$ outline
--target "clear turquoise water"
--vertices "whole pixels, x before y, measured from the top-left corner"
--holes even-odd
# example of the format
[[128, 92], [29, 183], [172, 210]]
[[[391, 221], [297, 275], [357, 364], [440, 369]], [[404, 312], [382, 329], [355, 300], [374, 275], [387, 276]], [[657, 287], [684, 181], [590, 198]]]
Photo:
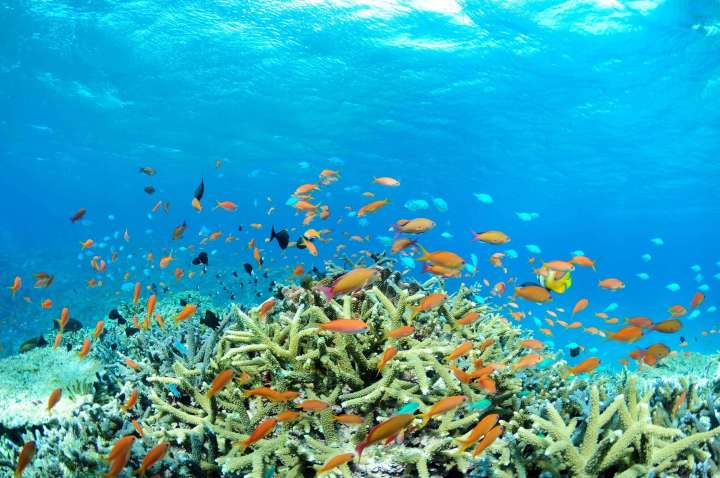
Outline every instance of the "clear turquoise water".
[[[577, 248], [598, 260], [599, 271], [577, 270], [573, 287], [552, 305], [569, 309], [582, 296], [592, 303], [581, 319], [587, 327], [605, 325], [591, 314], [617, 302], [617, 316], [647, 315], [661, 321], [670, 305], [688, 304], [697, 287], [707, 286], [706, 301], [678, 335], [646, 337], [639, 346], [662, 340], [675, 349], [682, 334], [693, 351], [715, 352], [717, 340], [700, 332], [717, 327], [720, 221], [720, 6], [717, 1], [570, 1], [456, 2], [452, 0], [336, 2], [7, 2], [0, 9], [0, 155], [3, 198], [0, 237], [0, 282], [7, 285], [19, 274], [26, 285], [14, 301], [7, 292], [0, 299], [4, 354], [14, 352], [20, 342], [45, 330], [64, 304], [89, 327], [130, 294], [121, 290], [124, 271], [131, 270], [130, 280], [201, 288], [225, 304], [232, 292], [238, 300], [254, 302], [266, 297], [268, 280], [288, 277], [287, 266], [321, 267], [339, 242], [347, 242], [349, 251], [384, 249], [378, 239], [397, 218], [421, 215], [433, 218], [439, 226], [423, 238], [424, 246], [478, 256], [481, 277], [494, 283], [506, 277], [486, 261], [491, 252], [513, 248], [520, 257], [504, 261], [520, 282], [534, 279], [528, 257], [565, 258]], [[244, 244], [267, 237], [270, 226], [299, 228], [301, 217], [283, 203], [298, 184], [313, 181], [324, 167], [341, 170], [342, 180], [316, 195], [333, 210], [333, 241], [315, 258], [295, 249], [282, 256], [274, 244], [262, 245], [271, 276], [256, 286], [231, 277], [252, 259]], [[179, 249], [197, 243], [202, 227], [238, 235], [236, 243], [213, 242], [209, 275], [175, 285], [172, 270], [176, 265], [189, 270], [193, 253]], [[631, 348], [575, 330], [564, 332], [555, 326], [555, 345], [578, 342], [612, 363]], [[78, 257], [78, 242], [91, 237], [108, 245], [91, 251], [106, 258], [122, 245], [118, 261], [110, 265], [102, 288], [87, 289], [85, 282], [94, 276], [87, 256]], [[365, 190], [390, 199], [391, 204], [362, 222], [346, 214], [366, 203]], [[501, 249], [471, 242], [470, 230], [501, 229], [513, 238]], [[406, 200], [444, 198], [448, 210], [408, 211]], [[201, 176], [206, 182], [206, 211], [197, 216], [188, 203]], [[32, 273], [44, 270], [58, 275], [50, 289], [32, 289]], [[620, 277], [628, 286], [615, 294], [597, 288], [598, 278]], [[209, 211], [213, 200], [237, 201], [241, 209], [234, 214]], [[398, 177], [403, 186], [392, 189], [371, 185], [373, 175]], [[160, 271], [156, 260], [172, 248], [178, 257], [172, 268]], [[186, 219], [189, 227], [184, 240], [170, 241], [171, 230]], [[67, 218], [81, 206], [89, 209], [84, 223], [71, 224]], [[372, 235], [370, 243], [348, 243], [341, 233]], [[158, 199], [172, 204], [169, 213], [148, 214]], [[473, 193], [490, 193], [495, 202], [483, 205]], [[156, 167], [154, 178], [137, 173], [138, 166]], [[522, 222], [516, 212], [537, 212], [539, 218]], [[148, 250], [155, 254], [155, 265], [144, 275]], [[113, 237], [127, 228], [133, 239], [128, 243]], [[38, 306], [45, 297], [56, 303], [49, 311]], [[530, 254], [527, 244], [539, 245], [543, 253]], [[158, 190], [150, 197], [142, 189], [150, 183]], [[545, 307], [526, 306], [540, 318]], [[681, 286], [677, 293], [665, 288], [673, 281]], [[259, 232], [248, 224], [263, 223]], [[649, 242], [662, 237], [662, 247]]]

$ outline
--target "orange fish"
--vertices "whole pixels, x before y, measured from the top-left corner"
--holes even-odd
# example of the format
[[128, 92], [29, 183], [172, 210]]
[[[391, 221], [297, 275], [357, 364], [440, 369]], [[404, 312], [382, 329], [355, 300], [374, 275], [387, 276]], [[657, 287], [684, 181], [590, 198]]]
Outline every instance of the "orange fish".
[[388, 362], [397, 354], [398, 350], [395, 346], [390, 346], [384, 351], [378, 363], [377, 368], [379, 374]]
[[161, 258], [159, 264], [160, 268], [166, 268], [174, 258], [172, 257], [172, 253], [168, 255]]
[[541, 341], [536, 339], [525, 339], [527, 340], [522, 340], [520, 343], [521, 346], [529, 348], [533, 350], [542, 350], [545, 348], [545, 344]]
[[486, 416], [475, 425], [466, 439], [456, 439], [461, 445], [460, 452], [464, 452], [469, 447], [476, 441], [486, 434], [496, 425], [499, 418], [499, 414], [492, 414]]
[[58, 332], [54, 340], [52, 349], [56, 349], [59, 346], [62, 340], [62, 331]]
[[601, 364], [601, 360], [595, 357], [591, 357], [568, 369], [568, 373], [571, 375], [576, 375], [584, 373], [590, 373]]
[[133, 444], [136, 438], [134, 435], [126, 435], [116, 441], [107, 457], [105, 457], [105, 461], [115, 461], [124, 456], [129, 455]]
[[60, 399], [62, 395], [62, 389], [60, 388], [55, 388], [51, 393], [48, 399], [47, 404], [46, 410], [49, 411], [55, 406]]
[[202, 212], [202, 206], [200, 200], [196, 199], [198, 198], [193, 198], [191, 201], [191, 205], [196, 211], [201, 212]]
[[[175, 227], [172, 234], [172, 238], [173, 240], [177, 240], [181, 238], [188, 227], [186, 221], [183, 221], [183, 223]], [[148, 260], [152, 260], [150, 257]]]
[[298, 264], [293, 270], [293, 276], [299, 276], [303, 274], [304, 273], [304, 269], [302, 265], [303, 264]]
[[466, 341], [457, 347], [447, 356], [447, 360], [453, 360], [466, 354], [471, 351], [474, 345], [472, 341]]
[[418, 429], [419, 430], [425, 427], [431, 418], [454, 409], [455, 409], [468, 399], [465, 395], [456, 395], [441, 399], [432, 406], [428, 412], [422, 413], [418, 415], [424, 419]]
[[632, 343], [642, 338], [643, 334], [643, 330], [639, 327], [631, 325], [622, 329], [615, 333], [608, 331], [606, 331], [608, 339], [628, 343]]
[[45, 309], [50, 309], [52, 306], [52, 300], [50, 299], [46, 299], [41, 302], [41, 307]]
[[134, 418], [131, 422], [133, 426], [138, 433], [140, 437], [140, 438], [144, 438], [144, 432], [142, 427], [139, 422], [135, 419]]
[[532, 284], [529, 284], [516, 287], [514, 292], [515, 296], [520, 297], [531, 302], [542, 303], [548, 302], [552, 300], [552, 296], [547, 289], [541, 286]]
[[704, 293], [700, 291], [696, 291], [692, 298], [690, 306], [692, 309], [696, 308], [704, 302], [705, 297]]
[[127, 227], [124, 231], [123, 235], [123, 239], [127, 242], [129, 242], [130, 238]]
[[37, 449], [35, 441], [30, 441], [25, 443], [21, 449], [16, 467], [14, 477], [19, 478], [22, 476], [24, 470], [34, 458]]
[[596, 272], [596, 262], [585, 256], [573, 256], [570, 262], [577, 265], [584, 267], [591, 267]]
[[320, 324], [319, 327], [324, 330], [347, 334], [365, 333], [369, 330], [368, 324], [363, 321], [358, 319], [336, 319], [326, 323]]
[[442, 251], [428, 252], [423, 246], [418, 243], [418, 245], [422, 252], [422, 256], [415, 259], [419, 261], [426, 261], [431, 263], [434, 265], [450, 269], [461, 269], [465, 264], [465, 260], [458, 255], [449, 251]]
[[331, 419], [340, 423], [351, 425], [359, 425], [364, 423], [364, 418], [360, 416], [351, 414], [346, 414], [342, 415], [334, 415]]
[[473, 240], [478, 241], [484, 242], [489, 244], [498, 245], [509, 243], [511, 240], [511, 238], [503, 232], [494, 230], [488, 230], [490, 231], [478, 232], [473, 231]]
[[683, 391], [676, 400], [672, 408], [671, 417], [675, 418], [674, 417], [677, 412], [682, 404], [686, 399], [687, 394], [687, 390], [683, 390]]
[[184, 273], [183, 269], [182, 269], [178, 267], [178, 268], [175, 269], [174, 274], [176, 281], [180, 280], [183, 277]]
[[524, 356], [514, 363], [512, 367], [513, 371], [520, 369], [526, 368], [537, 365], [539, 363], [543, 360], [543, 356], [536, 354], [529, 354]]
[[155, 317], [156, 322], [157, 322], [160, 327], [160, 328], [164, 330], [164, 321], [161, 315], [160, 314], [156, 314]]
[[572, 310], [571, 315], [572, 316], [582, 311], [587, 307], [589, 303], [588, 299], [584, 298], [581, 298], [575, 305]]
[[414, 319], [419, 313], [435, 308], [439, 306], [444, 302], [447, 297], [447, 294], [441, 293], [432, 293], [422, 298], [422, 299], [419, 305], [413, 309], [413, 312], [410, 320]]
[[675, 306], [671, 306], [668, 310], [670, 313], [672, 317], [681, 317], [686, 315], [688, 310], [684, 307], [680, 305], [673, 305]]
[[612, 292], [625, 288], [625, 284], [621, 280], [614, 278], [608, 278], [598, 282], [599, 287], [607, 290], [614, 291]]
[[157, 298], [155, 294], [152, 294], [148, 299], [146, 307], [147, 316], [151, 317], [154, 311], [155, 306], [156, 304]]
[[225, 370], [218, 373], [212, 382], [206, 394], [208, 398], [211, 398], [217, 394], [221, 390], [233, 379], [234, 375], [234, 370]]
[[164, 458], [167, 452], [170, 447], [170, 442], [162, 441], [154, 446], [147, 454], [140, 465], [140, 467], [135, 471], [134, 475], [145, 476], [145, 472], [151, 468], [156, 463]]
[[391, 252], [396, 253], [401, 251], [415, 244], [417, 241], [406, 238], [397, 238], [393, 243], [391, 247]]
[[16, 276], [14, 279], [12, 286], [8, 287], [11, 291], [13, 298], [14, 298], [17, 292], [21, 289], [22, 285], [22, 280], [20, 276]]
[[538, 330], [544, 334], [550, 336], [554, 335], [553, 334], [551, 330], [546, 328], [541, 328]]
[[362, 289], [372, 281], [379, 277], [379, 270], [372, 268], [356, 268], [336, 278], [331, 287], [325, 287], [321, 289], [329, 301], [339, 295], [345, 294]]
[[371, 202], [363, 206], [359, 209], [357, 213], [357, 217], [362, 217], [369, 213], [373, 213], [375, 212], [389, 203], [389, 198], [384, 199]]
[[433, 229], [436, 225], [435, 221], [425, 218], [416, 218], [414, 219], [401, 219], [392, 225], [392, 228], [399, 233], [416, 234], [421, 234]]
[[373, 444], [386, 439], [397, 435], [415, 420], [415, 415], [411, 414], [399, 414], [393, 416], [371, 428], [364, 439], [356, 445], [356, 451], [359, 457], [361, 456], [364, 449]]
[[126, 412], [133, 408], [137, 402], [138, 398], [138, 393], [137, 389], [133, 389], [126, 402], [123, 406], [122, 409]]
[[260, 249], [256, 246], [253, 250], [253, 257], [256, 262], [257, 262], [258, 266], [258, 267], [262, 267], [263, 263], [263, 258], [262, 258]]
[[318, 411], [326, 409], [330, 406], [328, 403], [321, 400], [305, 400], [297, 404], [297, 406], [305, 411]]
[[246, 440], [239, 442], [243, 449], [243, 450], [252, 444], [271, 434], [277, 424], [277, 418], [267, 418], [260, 422], [256, 428], [252, 433]]
[[69, 309], [65, 306], [61, 311], [61, 316], [58, 322], [60, 330], [61, 331], [63, 331], [65, 326], [67, 323], [69, 319]]
[[374, 177], [373, 179], [373, 183], [379, 184], [385, 186], [391, 187], [395, 187], [400, 185], [400, 182], [396, 179], [392, 177]]
[[80, 242], [81, 248], [82, 250], [87, 249], [93, 246], [94, 244], [94, 240], [92, 239], [87, 239], [87, 240]]
[[292, 391], [288, 391], [280, 392], [270, 388], [266, 387], [261, 387], [255, 389], [245, 390], [244, 395], [249, 397], [256, 396], [260, 396], [269, 400], [277, 402], [286, 402], [295, 398], [299, 397], [299, 392]]
[[290, 410], [285, 410], [277, 415], [276, 418], [278, 422], [287, 422], [295, 420], [301, 416], [301, 413], [296, 411]]
[[678, 331], [682, 326], [681, 322], [676, 319], [668, 319], [655, 323], [650, 329], [656, 331], [663, 333], [673, 333]]
[[626, 318], [625, 322], [631, 325], [642, 328], [650, 328], [653, 324], [652, 320], [646, 317], [632, 317], [630, 318]]
[[91, 342], [89, 338], [85, 338], [81, 349], [78, 353], [79, 358], [83, 358], [89, 353], [91, 346]]
[[500, 436], [503, 434], [504, 428], [500, 425], [496, 426], [486, 433], [484, 437], [473, 451], [471, 456], [478, 456]]
[[342, 453], [335, 455], [327, 460], [323, 466], [317, 469], [316, 476], [322, 473], [332, 470], [353, 460], [356, 454], [353, 453], [350, 452], [346, 453]]
[[216, 209], [220, 208], [224, 210], [229, 212], [233, 212], [237, 211], [238, 207], [234, 202], [230, 201], [216, 201], [216, 206], [212, 209]]
[[269, 314], [271, 314], [276, 304], [275, 300], [271, 298], [262, 303], [258, 311], [258, 315], [261, 320], [265, 320], [266, 316]]
[[104, 322], [105, 321], [101, 320], [96, 323], [95, 331], [94, 329], [93, 336], [96, 341], [101, 334], [102, 334], [104, 327]]
[[136, 362], [129, 358], [125, 358], [125, 363], [131, 368], [137, 371], [140, 370], [140, 367]]
[[415, 330], [412, 326], [407, 325], [405, 326], [401, 326], [394, 329], [388, 332], [388, 337], [397, 338], [403, 338], [409, 336], [413, 334]]
[[173, 318], [177, 324], [182, 321], [190, 318], [196, 313], [197, 309], [197, 305], [193, 304], [187, 304], [181, 311], [181, 312]]
[[462, 325], [469, 325], [473, 323], [479, 318], [479, 313], [476, 311], [472, 310], [468, 312], [460, 319], [456, 321], [457, 324]]

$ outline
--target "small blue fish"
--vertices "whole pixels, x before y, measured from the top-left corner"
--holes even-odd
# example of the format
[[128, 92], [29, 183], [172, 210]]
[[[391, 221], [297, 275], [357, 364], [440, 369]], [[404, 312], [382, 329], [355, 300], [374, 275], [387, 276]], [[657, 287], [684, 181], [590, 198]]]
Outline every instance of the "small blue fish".
[[441, 234], [441, 237], [448, 239], [455, 237], [449, 232], [446, 231]]
[[713, 313], [717, 311], [717, 307], [715, 306], [711, 306], [705, 311], [708, 313]]
[[392, 245], [393, 241], [394, 240], [390, 237], [386, 236], [376, 236], [376, 240], [380, 242], [383, 246], [388, 246]]
[[700, 310], [696, 309], [695, 308], [687, 317], [687, 319], [693, 319], [699, 317], [701, 313]]
[[585, 254], [583, 250], [575, 250], [570, 253], [570, 255], [575, 256], [585, 256]]
[[481, 411], [489, 407], [492, 403], [492, 401], [488, 399], [482, 399], [468, 405], [467, 408], [470, 411]]
[[536, 326], [538, 327], [542, 327], [542, 322], [536, 317], [533, 318], [533, 319]]
[[650, 241], [655, 245], [657, 246], [661, 246], [664, 245], [664, 240], [661, 238], [652, 238]]
[[611, 312], [617, 309], [620, 306], [616, 303], [614, 302], [610, 304], [603, 310], [606, 312]]
[[474, 193], [474, 195], [477, 199], [479, 201], [482, 203], [487, 204], [492, 204], [494, 201], [491, 195], [483, 193]]
[[597, 347], [594, 347], [590, 348], [588, 352], [592, 354], [596, 353], [598, 352], [598, 348]]
[[299, 199], [295, 197], [289, 197], [285, 204], [288, 206], [291, 206], [295, 204], [299, 201]]
[[440, 198], [433, 198], [432, 201], [436, 209], [441, 212], [446, 212], [448, 209], [448, 205], [446, 201], [444, 199]]
[[508, 258], [515, 259], [516, 259], [519, 257], [518, 252], [514, 249], [509, 249], [505, 250], [505, 254], [506, 254]]
[[645, 262], [650, 262], [652, 258], [652, 256], [651, 255], [646, 253], [641, 256], [641, 259]]
[[703, 284], [699, 286], [698, 289], [703, 292], [707, 292], [710, 288], [708, 284]]
[[644, 272], [640, 272], [642, 273], [637, 273], [636, 276], [642, 280], [647, 280], [650, 278], [649, 274], [648, 274]]
[[523, 390], [519, 392], [518, 391], [517, 396], [520, 398], [524, 398], [530, 395], [530, 392], [525, 390]]
[[697, 264], [694, 265], [689, 268], [692, 270], [692, 271], [697, 273], [701, 271], [701, 266]]
[[188, 351], [185, 345], [180, 342], [179, 340], [175, 340], [174, 344], [173, 344], [177, 350], [181, 352], [183, 355], [187, 355]]
[[666, 289], [672, 292], [676, 292], [680, 290], [680, 285], [676, 283], [671, 283], [666, 285]]
[[275, 474], [276, 470], [276, 466], [271, 466], [270, 468], [266, 469], [263, 473], [263, 478], [272, 478]]
[[524, 247], [531, 253], [534, 254], [539, 254], [542, 252], [541, 248], [537, 245], [533, 244], [529, 244]]
[[415, 260], [412, 257], [404, 256], [400, 258], [400, 262], [406, 267], [413, 269], [414, 269], [416, 264]]
[[536, 219], [539, 218], [540, 214], [535, 212], [514, 212], [521, 221], [528, 222]]
[[166, 387], [175, 398], [180, 398], [181, 394], [179, 390], [175, 384], [165, 384]]
[[420, 199], [412, 199], [405, 202], [404, 207], [412, 211], [425, 210], [429, 208], [429, 204], [426, 200]]
[[411, 414], [418, 410], [420, 406], [421, 405], [415, 402], [409, 402], [402, 406], [396, 413], [397, 414]]

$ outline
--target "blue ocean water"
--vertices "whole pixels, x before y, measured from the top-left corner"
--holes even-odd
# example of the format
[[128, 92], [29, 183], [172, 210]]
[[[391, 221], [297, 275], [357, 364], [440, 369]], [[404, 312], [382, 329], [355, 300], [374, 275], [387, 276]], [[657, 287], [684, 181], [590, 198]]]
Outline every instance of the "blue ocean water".
[[[686, 351], [715, 352], [717, 336], [701, 334], [718, 326], [720, 255], [720, 4], [716, 1], [596, 0], [484, 2], [446, 0], [199, 2], [110, 2], [10, 1], [0, 9], [0, 145], [3, 225], [0, 229], [0, 283], [10, 286], [17, 275], [25, 284], [13, 300], [9, 292], [0, 295], [3, 355], [14, 353], [23, 341], [44, 332], [65, 305], [88, 327], [131, 294], [126, 285], [137, 281], [213, 292], [219, 304], [235, 299], [252, 303], [266, 299], [269, 280], [283, 281], [297, 264], [321, 269], [341, 242], [351, 251], [388, 249], [378, 238], [394, 236], [387, 228], [399, 218], [430, 217], [439, 225], [421, 239], [424, 247], [478, 256], [477, 275], [448, 281], [448, 288], [486, 278], [491, 285], [514, 276], [520, 282], [536, 280], [529, 259], [568, 259], [578, 249], [597, 261], [599, 271], [575, 270], [572, 288], [549, 305], [570, 310], [577, 300], [586, 296], [592, 305], [576, 318], [587, 327], [614, 329], [593, 315], [616, 302], [618, 318], [643, 315], [662, 321], [673, 304], [689, 305], [693, 293], [703, 286], [707, 299], [677, 335], [648, 334], [637, 346], [663, 341], [676, 350], [681, 335], [689, 342]], [[332, 210], [330, 222], [312, 226], [332, 229], [333, 242], [319, 245], [319, 256], [263, 243], [273, 225], [299, 237], [302, 217], [284, 203], [298, 185], [314, 181], [325, 168], [340, 171], [341, 179], [314, 195]], [[531, 317], [521, 323], [560, 347], [575, 341], [613, 364], [633, 347], [555, 325], [552, 339], [539, 334]], [[202, 229], [236, 235], [236, 242], [213, 241], [203, 246], [210, 254], [209, 274], [175, 282], [174, 267], [190, 271]], [[249, 284], [242, 265], [254, 262], [246, 243], [254, 237], [262, 249], [269, 277]], [[513, 239], [505, 246], [473, 243], [471, 230], [501, 229]], [[361, 195], [368, 190], [391, 203], [363, 220], [347, 215], [373, 199]], [[206, 187], [203, 213], [198, 214], [189, 206], [193, 191], [203, 177]], [[487, 262], [491, 252], [515, 250], [518, 258], [505, 257], [508, 275]], [[34, 290], [32, 274], [43, 270], [56, 276], [51, 288]], [[598, 288], [597, 281], [609, 277], [622, 278], [627, 288], [614, 293]], [[373, 176], [395, 176], [402, 186], [390, 189], [372, 183]], [[232, 200], [240, 207], [236, 213], [211, 210], [215, 200]], [[95, 254], [108, 262], [107, 272], [99, 275], [88, 265]], [[172, 230], [184, 221], [189, 225], [183, 240], [172, 241]], [[171, 251], [177, 261], [161, 270], [157, 260]], [[548, 306], [521, 305], [541, 320]], [[73, 224], [67, 219], [81, 207], [88, 211], [83, 221]], [[170, 204], [168, 213], [150, 211], [159, 200]], [[423, 199], [429, 208], [412, 211], [405, 205]], [[92, 238], [97, 245], [81, 254], [79, 242]], [[368, 242], [351, 242], [342, 233], [371, 237]], [[158, 170], [153, 177], [137, 172], [145, 166]], [[48, 297], [54, 302], [48, 311], [38, 304]], [[87, 287], [92, 278], [103, 281], [102, 287]]]

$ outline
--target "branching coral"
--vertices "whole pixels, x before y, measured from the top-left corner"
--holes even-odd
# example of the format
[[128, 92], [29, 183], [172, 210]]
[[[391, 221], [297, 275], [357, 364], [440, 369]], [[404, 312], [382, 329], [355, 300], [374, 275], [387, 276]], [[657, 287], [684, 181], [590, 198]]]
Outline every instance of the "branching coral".
[[581, 478], [595, 477], [608, 470], [613, 470], [616, 476], [632, 478], [667, 470], [677, 466], [678, 457], [685, 453], [695, 452], [694, 448], [720, 434], [720, 428], [694, 434], [677, 439], [682, 433], [679, 429], [661, 426], [653, 423], [650, 416], [650, 401], [655, 391], [651, 389], [638, 400], [636, 380], [632, 375], [626, 381], [624, 393], [616, 396], [601, 412], [598, 388], [592, 385], [590, 392], [590, 411], [585, 420], [585, 427], [582, 440], [576, 445], [576, 418], [566, 421], [553, 403], [548, 400], [545, 405], [546, 418], [536, 415], [531, 416], [535, 429], [542, 431], [545, 436], [521, 427], [517, 432], [518, 437], [529, 445], [543, 450], [546, 456], [560, 455], [564, 457], [573, 477]]

